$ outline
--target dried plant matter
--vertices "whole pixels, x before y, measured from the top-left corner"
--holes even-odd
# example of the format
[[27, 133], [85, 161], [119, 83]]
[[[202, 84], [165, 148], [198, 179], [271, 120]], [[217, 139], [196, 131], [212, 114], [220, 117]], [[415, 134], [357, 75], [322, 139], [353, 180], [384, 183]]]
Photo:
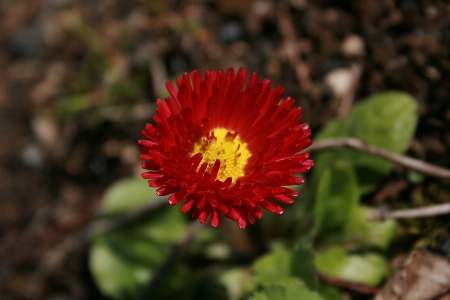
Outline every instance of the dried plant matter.
[[418, 250], [412, 252], [404, 261], [400, 268], [393, 277], [389, 280], [381, 291], [376, 295], [375, 300], [430, 300], [442, 295], [450, 290], [450, 264], [447, 259], [424, 250]]

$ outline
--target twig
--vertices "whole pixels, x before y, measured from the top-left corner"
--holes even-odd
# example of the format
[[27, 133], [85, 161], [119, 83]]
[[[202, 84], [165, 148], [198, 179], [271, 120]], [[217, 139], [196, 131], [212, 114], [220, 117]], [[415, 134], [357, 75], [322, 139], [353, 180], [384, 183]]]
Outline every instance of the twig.
[[447, 214], [450, 214], [450, 203], [446, 203], [442, 204], [434, 205], [418, 208], [393, 211], [386, 211], [380, 210], [375, 213], [371, 216], [369, 218], [370, 221], [374, 221], [388, 219], [397, 219], [416, 218], [420, 218], [429, 217]]
[[285, 2], [282, 0], [277, 11], [277, 19], [279, 30], [281, 34], [284, 41], [284, 46], [289, 60], [295, 72], [297, 80], [301, 90], [306, 93], [310, 91], [312, 87], [312, 83], [309, 75], [309, 71], [308, 67], [301, 57], [301, 54], [297, 46], [297, 40], [295, 30], [293, 26], [292, 17]]
[[137, 299], [142, 300], [153, 299], [152, 295], [155, 290], [165, 275], [172, 265], [176, 260], [178, 256], [188, 245], [202, 225], [199, 221], [193, 221], [187, 231], [185, 235], [180, 242], [176, 245], [163, 263], [157, 270], [151, 280], [143, 290], [141, 294]]
[[384, 149], [365, 144], [361, 140], [354, 138], [340, 138], [336, 139], [330, 139], [316, 142], [306, 150], [309, 152], [314, 152], [329, 149], [344, 147], [349, 147], [364, 152], [381, 157], [406, 167], [434, 177], [445, 179], [450, 179], [450, 170], [439, 166], [433, 165], [417, 159], [394, 153]]
[[150, 44], [148, 50], [149, 53], [148, 58], [148, 64], [153, 86], [155, 90], [156, 97], [161, 97], [166, 94], [165, 88], [165, 84], [169, 79], [169, 77], [162, 58], [160, 53], [160, 49], [152, 44]]
[[363, 69], [363, 64], [359, 61], [355, 61], [351, 63], [350, 68], [351, 73], [352, 77], [351, 79], [352, 81], [350, 87], [345, 95], [342, 97], [340, 105], [338, 112], [339, 116], [344, 117], [348, 114], [351, 108], [354, 101], [355, 96], [360, 80]]

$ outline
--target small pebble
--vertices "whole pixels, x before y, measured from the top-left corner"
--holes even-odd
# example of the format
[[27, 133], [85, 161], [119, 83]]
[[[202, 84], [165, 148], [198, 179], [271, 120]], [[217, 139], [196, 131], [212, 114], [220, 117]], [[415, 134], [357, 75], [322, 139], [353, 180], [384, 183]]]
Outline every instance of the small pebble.
[[54, 146], [59, 135], [59, 128], [55, 120], [50, 117], [44, 116], [36, 116], [32, 119], [31, 124], [32, 130], [39, 141], [44, 147], [46, 149], [50, 149]]
[[341, 97], [347, 94], [351, 86], [352, 80], [352, 75], [350, 70], [346, 68], [338, 68], [340, 69], [335, 69], [329, 72], [325, 75], [324, 82], [333, 92], [334, 96]]
[[441, 77], [441, 75], [438, 69], [433, 66], [427, 66], [425, 70], [425, 73], [427, 77], [433, 81], [438, 81]]
[[24, 147], [21, 153], [21, 158], [23, 163], [27, 166], [36, 168], [40, 167], [43, 163], [45, 159], [43, 154], [42, 149], [35, 144], [29, 144]]
[[92, 158], [89, 164], [90, 169], [95, 175], [99, 175], [103, 173], [106, 169], [107, 168], [107, 164], [104, 158], [100, 156], [94, 156], [96, 157]]
[[243, 39], [245, 36], [245, 32], [242, 23], [237, 20], [231, 20], [224, 24], [220, 30], [219, 35], [220, 39], [227, 44], [230, 44]]
[[251, 11], [251, 15], [254, 17], [263, 19], [266, 18], [270, 18], [274, 11], [274, 4], [270, 1], [258, 1], [253, 4]]
[[364, 57], [365, 53], [365, 47], [363, 39], [359, 36], [358, 35], [350, 34], [345, 37], [342, 42], [341, 47], [341, 52], [343, 56], [348, 57], [352, 57], [359, 58]]
[[44, 47], [44, 38], [43, 29], [37, 25], [32, 26], [24, 29], [18, 33], [13, 37], [13, 43], [15, 55], [21, 58], [30, 59], [36, 59], [41, 53]]

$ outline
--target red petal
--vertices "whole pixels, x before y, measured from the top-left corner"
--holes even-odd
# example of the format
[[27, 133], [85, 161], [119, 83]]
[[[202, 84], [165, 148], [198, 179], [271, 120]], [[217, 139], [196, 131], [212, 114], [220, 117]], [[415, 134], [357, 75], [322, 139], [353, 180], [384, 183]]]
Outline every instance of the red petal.
[[188, 195], [186, 191], [187, 190], [181, 190], [172, 195], [168, 198], [169, 204], [174, 205], [178, 204], [180, 202], [185, 199]]
[[180, 190], [180, 187], [163, 187], [156, 190], [156, 194], [159, 196], [165, 196], [169, 194], [171, 194]]
[[244, 229], [246, 228], [246, 221], [244, 219], [240, 218], [238, 220], [238, 224], [239, 228]]
[[284, 195], [276, 195], [272, 197], [274, 198], [280, 202], [287, 204], [291, 204], [294, 203], [294, 200]]
[[141, 175], [143, 179], [152, 179], [161, 178], [165, 176], [164, 174], [157, 172], [144, 172], [146, 173], [142, 173]]
[[212, 184], [215, 180], [216, 180], [218, 172], [220, 168], [220, 161], [221, 160], [217, 159], [216, 160], [211, 171], [211, 177], [210, 179]]
[[211, 226], [216, 227], [219, 225], [220, 221], [220, 216], [217, 210], [213, 210], [212, 213], [211, 221], [210, 222]]
[[183, 213], [186, 213], [190, 211], [195, 203], [195, 199], [193, 198], [189, 198], [186, 202], [180, 209]]
[[201, 211], [199, 215], [198, 220], [203, 224], [205, 224], [207, 220], [209, 213], [208, 211]]

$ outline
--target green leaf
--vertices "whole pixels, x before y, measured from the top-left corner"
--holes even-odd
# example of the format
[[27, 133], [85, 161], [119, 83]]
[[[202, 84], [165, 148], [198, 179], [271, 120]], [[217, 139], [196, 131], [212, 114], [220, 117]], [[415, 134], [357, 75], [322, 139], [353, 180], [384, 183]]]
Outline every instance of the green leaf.
[[299, 300], [297, 299], [306, 300], [322, 300], [319, 294], [310, 291], [304, 283], [298, 279], [293, 277], [281, 279], [276, 281], [276, 283], [268, 285], [261, 291], [255, 294], [251, 299], [256, 300]]
[[166, 244], [162, 244], [148, 237], [125, 233], [111, 233], [104, 237], [107, 246], [124, 261], [132, 265], [154, 268], [163, 262], [164, 258], [171, 248]]
[[180, 213], [180, 211], [168, 205], [164, 209], [155, 211], [155, 212], [148, 216], [148, 218], [141, 228], [137, 228], [139, 235], [142, 234], [159, 242], [160, 243], [170, 244], [174, 244], [178, 242], [185, 234], [187, 228], [188, 222], [184, 214]]
[[344, 161], [337, 161], [333, 166], [324, 173], [322, 178], [319, 183], [316, 199], [315, 212], [315, 224], [313, 230], [316, 236], [329, 242], [355, 242], [366, 246], [375, 247], [381, 249], [386, 249], [394, 237], [396, 232], [397, 224], [395, 220], [389, 220], [373, 222], [368, 221], [369, 216], [373, 213], [372, 209], [360, 207], [358, 203], [359, 198], [357, 186], [356, 177], [350, 164]]
[[407, 177], [408, 181], [413, 184], [418, 184], [422, 183], [425, 179], [425, 175], [424, 174], [414, 170], [410, 170], [409, 172], [408, 170]]
[[[150, 213], [145, 217], [130, 225], [117, 231], [99, 235], [93, 239], [93, 246], [90, 253], [89, 265], [99, 289], [105, 294], [117, 298], [134, 298], [142, 287], [149, 279], [153, 273], [163, 262], [169, 254], [174, 244], [178, 242], [186, 232], [187, 222], [183, 214], [167, 205]], [[149, 187], [145, 181], [139, 178], [128, 178], [115, 183], [105, 192], [103, 200], [103, 212], [110, 214], [115, 214], [136, 208], [143, 204], [159, 199]], [[106, 256], [105, 259], [98, 258], [102, 255]]]
[[102, 202], [102, 210], [104, 213], [111, 214], [127, 211], [131, 209], [136, 208], [146, 203], [158, 201], [161, 197], [157, 196], [154, 189], [149, 187], [146, 181], [139, 177], [132, 177], [124, 179], [118, 181], [112, 185], [105, 191]]
[[260, 282], [264, 284], [267, 284], [281, 278], [288, 277], [290, 276], [291, 266], [291, 254], [285, 249], [281, 247], [277, 247], [273, 252], [265, 255], [261, 257], [254, 262], [252, 270], [255, 275]]
[[307, 285], [309, 289], [313, 290], [317, 290], [318, 286], [318, 278], [315, 265], [314, 255], [310, 247], [305, 244], [306, 243], [299, 242], [292, 253], [292, 259], [291, 274], [299, 278]]
[[90, 94], [86, 93], [81, 93], [83, 94], [78, 94], [65, 97], [61, 99], [56, 102], [56, 110], [59, 115], [75, 114], [85, 110], [86, 109], [90, 107], [90, 103], [89, 98]]
[[263, 292], [258, 292], [254, 294], [250, 299], [251, 300], [272, 300], [270, 299], [269, 299], [267, 295]]
[[[355, 105], [346, 119], [337, 119], [332, 121], [317, 135], [316, 140], [344, 137], [355, 137], [371, 145], [386, 149], [396, 153], [403, 153], [408, 147], [413, 136], [417, 120], [417, 105], [414, 99], [407, 94], [400, 92], [387, 92], [371, 96]], [[393, 164], [387, 160], [352, 149], [338, 149], [324, 151], [315, 156], [314, 178], [318, 178], [333, 161], [344, 159], [350, 162], [355, 166], [361, 191], [365, 193], [372, 191], [380, 179], [392, 170]]]
[[352, 215], [346, 229], [346, 240], [357, 242], [367, 246], [375, 247], [381, 249], [386, 249], [395, 236], [397, 227], [397, 222], [392, 219], [381, 221], [369, 221], [369, 217], [374, 213], [374, 209], [366, 207], [359, 207]]
[[279, 285], [269, 285], [264, 289], [264, 293], [267, 297], [267, 299], [272, 300], [283, 300], [287, 299], [287, 297], [285, 288]]
[[[397, 153], [404, 152], [408, 147], [414, 132], [417, 121], [417, 106], [416, 102], [412, 97], [405, 93], [399, 92], [388, 92], [372, 96], [355, 106], [351, 113], [349, 128], [351, 136], [357, 137], [369, 144], [387, 149]], [[384, 170], [384, 167], [379, 168]]]
[[320, 296], [325, 300], [346, 300], [347, 298], [343, 296], [339, 290], [333, 286], [323, 282], [324, 283], [321, 283], [319, 291]]
[[108, 88], [108, 96], [110, 103], [121, 103], [126, 106], [130, 107], [134, 100], [139, 97], [142, 92], [141, 88], [137, 82], [130, 82], [116, 81], [111, 84]]
[[301, 299], [304, 300], [322, 300], [322, 298], [315, 292], [310, 291], [306, 285], [304, 283], [299, 280], [295, 278], [289, 282], [287, 281], [283, 283], [280, 284], [285, 287], [286, 293], [286, 299], [289, 300]]
[[[185, 233], [187, 227], [187, 223], [182, 214], [177, 211], [169, 209], [164, 211], [159, 211], [157, 217], [149, 220], [134, 227], [125, 229], [118, 232], [109, 233], [94, 239], [93, 246], [91, 250], [90, 257], [89, 266], [93, 273], [95, 280], [101, 291], [107, 295], [117, 298], [121, 298], [125, 294], [133, 298], [147, 280], [141, 280], [142, 274], [147, 274], [146, 278], [150, 276], [163, 262], [169, 254], [173, 246]], [[107, 252], [109, 259], [98, 261], [98, 249], [100, 247], [102, 253]], [[112, 288], [110, 282], [114, 282]], [[124, 275], [116, 275], [124, 273]]]
[[316, 265], [319, 271], [331, 276], [349, 281], [351, 282], [374, 286], [378, 285], [383, 279], [386, 273], [387, 267], [387, 262], [381, 255], [373, 253], [363, 254], [365, 255], [348, 254], [344, 248], [340, 247], [331, 247], [324, 251], [316, 253]]
[[89, 259], [89, 265], [98, 286], [103, 293], [118, 299], [129, 298], [136, 294], [140, 290], [141, 286], [151, 278], [153, 270], [142, 266], [133, 265], [123, 259], [109, 247], [105, 240], [100, 239], [95, 243], [91, 249]]
[[338, 161], [329, 169], [324, 173], [319, 183], [318, 188], [315, 207], [315, 222], [313, 232], [317, 235], [327, 235], [331, 236], [335, 234], [341, 234], [347, 225], [348, 221], [357, 207], [359, 198], [356, 178], [352, 166], [348, 163], [344, 161]]
[[251, 300], [285, 300], [286, 298], [286, 293], [284, 288], [280, 286], [276, 285], [271, 285], [266, 287], [263, 291], [255, 293]]
[[246, 268], [233, 268], [222, 272], [219, 276], [219, 282], [223, 284], [226, 287], [230, 300], [241, 299], [243, 295], [251, 292], [256, 289], [255, 283], [252, 279], [251, 272]]
[[191, 283], [191, 286], [188, 295], [184, 294], [174, 298], [169, 299], [186, 299], [186, 296], [191, 296], [187, 299], [210, 299], [225, 300], [229, 299], [228, 297], [226, 288], [214, 277], [209, 276], [203, 276], [199, 278], [195, 282]]

